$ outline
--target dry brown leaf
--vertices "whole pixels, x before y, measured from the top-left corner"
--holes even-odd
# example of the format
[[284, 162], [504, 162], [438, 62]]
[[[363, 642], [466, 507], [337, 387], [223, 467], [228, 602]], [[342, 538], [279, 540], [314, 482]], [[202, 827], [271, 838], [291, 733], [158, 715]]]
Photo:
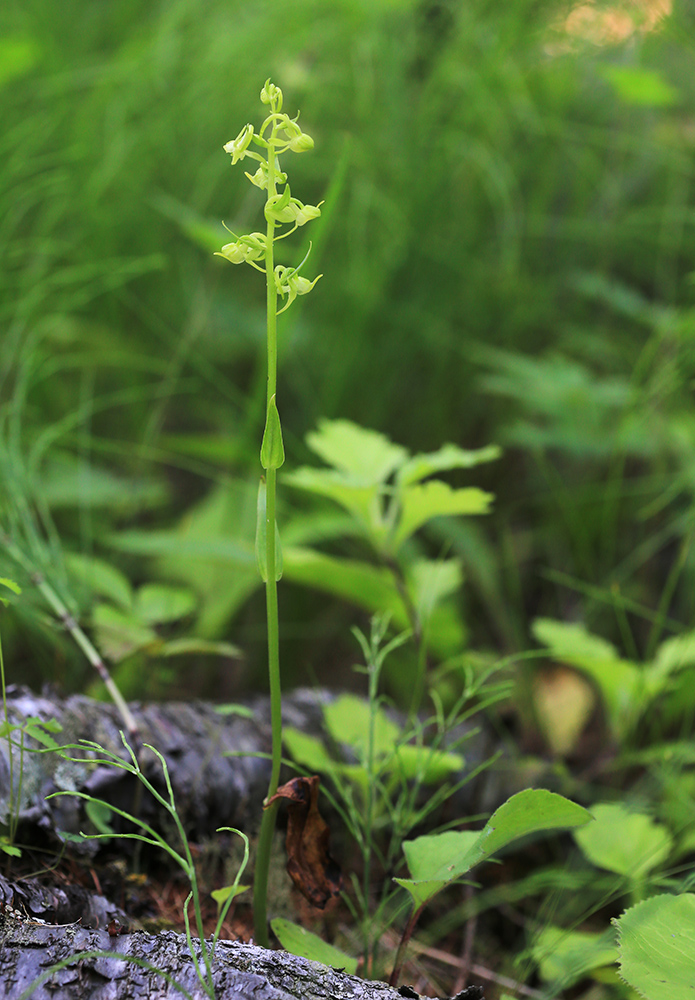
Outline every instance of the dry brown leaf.
[[297, 777], [282, 785], [268, 801], [268, 805], [279, 799], [286, 799], [288, 808], [288, 822], [286, 845], [288, 857], [287, 870], [295, 885], [311, 904], [322, 909], [331, 898], [339, 894], [342, 884], [342, 878], [339, 866], [328, 853], [329, 827], [318, 811], [318, 800], [320, 780], [317, 775], [309, 777]]

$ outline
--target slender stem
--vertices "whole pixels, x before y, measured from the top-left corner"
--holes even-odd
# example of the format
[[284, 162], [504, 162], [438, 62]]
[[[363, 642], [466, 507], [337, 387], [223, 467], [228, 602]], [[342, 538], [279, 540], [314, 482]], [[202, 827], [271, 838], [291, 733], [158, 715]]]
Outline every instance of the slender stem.
[[[275, 794], [279, 783], [282, 745], [281, 691], [279, 654], [279, 636], [276, 567], [276, 469], [268, 468], [266, 480], [266, 597], [272, 747], [271, 756], [272, 762], [268, 798]], [[268, 874], [277, 807], [274, 803], [264, 810], [257, 848], [254, 881], [254, 932], [257, 943], [264, 947], [269, 945], [267, 922], [267, 896]], [[276, 392], [277, 378], [277, 293], [274, 276], [274, 253], [275, 221], [269, 218], [267, 225], [265, 262], [267, 298], [267, 382], [266, 413]], [[268, 184], [267, 195], [269, 199], [276, 194], [276, 164], [274, 148], [271, 140], [268, 150]]]
[[111, 676], [103, 659], [54, 589], [41, 574], [34, 570], [29, 560], [18, 546], [6, 535], [1, 535], [0, 541], [12, 559], [30, 574], [32, 581], [75, 642], [98, 673], [108, 692], [115, 704], [134, 744], [137, 745], [138, 737], [138, 726], [128, 706]]
[[405, 956], [406, 949], [419, 918], [426, 905], [423, 903], [412, 911], [411, 915], [405, 927], [400, 940], [397, 951], [392, 972], [389, 981], [389, 985], [394, 986], [398, 980], [400, 972]]

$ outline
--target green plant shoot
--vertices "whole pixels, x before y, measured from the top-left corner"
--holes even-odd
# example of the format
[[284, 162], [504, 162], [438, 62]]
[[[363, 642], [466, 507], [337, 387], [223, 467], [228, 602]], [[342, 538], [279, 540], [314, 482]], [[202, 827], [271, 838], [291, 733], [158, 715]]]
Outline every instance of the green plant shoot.
[[[259, 490], [256, 548], [258, 568], [266, 586], [269, 679], [272, 735], [272, 762], [268, 798], [273, 796], [279, 784], [282, 738], [277, 587], [282, 571], [279, 541], [276, 524], [276, 473], [285, 460], [281, 424], [277, 403], [277, 316], [288, 308], [298, 295], [308, 294], [322, 275], [310, 280], [299, 273], [308, 255], [295, 267], [275, 264], [275, 244], [320, 215], [320, 206], [305, 205], [292, 195], [286, 174], [281, 169], [279, 156], [287, 151], [303, 152], [313, 148], [313, 141], [298, 125], [298, 116], [292, 119], [282, 111], [283, 97], [281, 89], [267, 80], [260, 94], [261, 102], [271, 110], [257, 133], [249, 123], [224, 148], [232, 157], [232, 165], [243, 159], [253, 159], [259, 164], [254, 174], [245, 173], [250, 182], [266, 193], [265, 215], [267, 231], [243, 235], [222, 247], [218, 254], [233, 263], [246, 263], [265, 274], [267, 314], [267, 387], [266, 418], [260, 456], [265, 475], [261, 480]], [[264, 810], [257, 849], [254, 886], [254, 920], [256, 940], [262, 945], [268, 946], [267, 912], [267, 887], [269, 860], [277, 806], [273, 805]], [[278, 295], [286, 301], [278, 311]]]

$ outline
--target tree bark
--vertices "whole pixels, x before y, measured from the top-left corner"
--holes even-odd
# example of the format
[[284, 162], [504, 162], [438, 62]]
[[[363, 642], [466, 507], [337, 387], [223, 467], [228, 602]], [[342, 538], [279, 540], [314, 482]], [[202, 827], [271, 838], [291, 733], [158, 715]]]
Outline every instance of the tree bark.
[[[23, 922], [6, 913], [0, 917], [0, 996], [8, 1000], [30, 997], [35, 1000], [176, 1000], [185, 996], [184, 989], [193, 1000], [204, 1000], [207, 996], [197, 977], [185, 936], [168, 931], [154, 935], [141, 932], [112, 936], [105, 930], [87, 930], [77, 925], [62, 926]], [[221, 941], [216, 944], [212, 964], [216, 1000], [394, 1000], [401, 1000], [405, 994], [383, 983], [363, 980], [285, 952], [275, 952], [239, 942]], [[69, 965], [47, 976], [51, 966], [67, 958], [76, 959]], [[106, 952], [109, 956], [76, 957], [85, 952]], [[194, 939], [195, 954], [200, 957], [200, 943]], [[140, 959], [152, 968], [143, 968], [132, 960]], [[161, 972], [165, 970], [171, 981], [165, 979]]]

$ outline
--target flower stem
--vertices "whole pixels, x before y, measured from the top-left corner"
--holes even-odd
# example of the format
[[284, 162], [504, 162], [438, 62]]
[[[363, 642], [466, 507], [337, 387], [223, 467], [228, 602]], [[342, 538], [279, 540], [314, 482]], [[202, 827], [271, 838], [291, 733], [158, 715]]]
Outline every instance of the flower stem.
[[[279, 654], [279, 635], [276, 569], [277, 562], [276, 539], [276, 468], [268, 468], [266, 475], [266, 598], [272, 749], [271, 775], [267, 798], [274, 796], [279, 783], [282, 745], [281, 690]], [[268, 948], [267, 907], [268, 873], [277, 808], [275, 803], [264, 809], [257, 848], [254, 881], [254, 931], [256, 943]], [[277, 375], [277, 292], [274, 274], [274, 254], [275, 220], [269, 217], [267, 224], [265, 263], [267, 295], [267, 381], [266, 414], [276, 393]], [[276, 165], [274, 148], [271, 141], [268, 151], [268, 200], [276, 194]]]

